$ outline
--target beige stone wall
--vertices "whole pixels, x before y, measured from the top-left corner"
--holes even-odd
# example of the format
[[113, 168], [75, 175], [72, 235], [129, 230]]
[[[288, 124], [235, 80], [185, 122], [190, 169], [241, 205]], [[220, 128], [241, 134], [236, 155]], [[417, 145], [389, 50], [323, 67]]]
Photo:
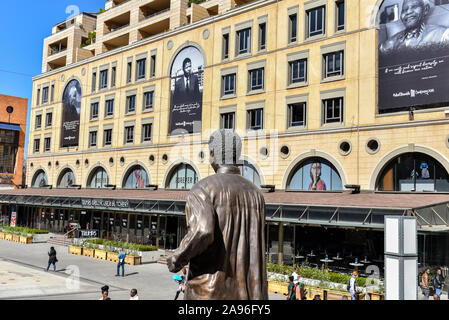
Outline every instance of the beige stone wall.
[[[449, 150], [446, 144], [449, 122], [443, 110], [416, 111], [414, 121], [409, 121], [408, 113], [377, 115], [377, 32], [372, 22], [376, 15], [376, 0], [346, 0], [346, 32], [335, 33], [335, 6], [333, 0], [327, 0], [327, 32], [324, 38], [311, 41], [305, 38], [304, 1], [285, 0], [277, 2], [255, 2], [245, 10], [235, 9], [223, 14], [221, 19], [199, 21], [195, 24], [178, 28], [155, 40], [139, 42], [126, 48], [82, 61], [68, 68], [39, 76], [34, 79], [30, 134], [29, 163], [33, 163], [33, 168], [28, 167], [27, 176], [28, 185], [38, 168], [45, 168], [51, 184], [55, 185], [62, 166], [73, 167], [78, 183], [85, 186], [90, 171], [100, 164], [106, 167], [114, 184], [120, 187], [127, 169], [137, 161], [147, 169], [151, 182], [164, 187], [166, 175], [171, 167], [182, 160], [193, 164], [202, 179], [212, 173], [207, 161], [197, 161], [200, 150], [207, 154], [207, 142], [211, 132], [219, 128], [220, 107], [236, 105], [236, 128], [244, 140], [244, 157], [257, 167], [264, 183], [283, 188], [293, 167], [302, 160], [313, 155], [324, 157], [338, 168], [344, 184], [361, 184], [362, 189], [374, 189], [376, 168], [390, 159], [395, 150], [417, 150], [437, 157], [442, 164], [449, 169]], [[201, 134], [184, 137], [172, 137], [168, 136], [170, 91], [169, 69], [177, 50], [190, 44], [198, 46], [205, 55], [205, 84], [203, 96], [203, 121]], [[60, 148], [62, 94], [65, 86], [71, 78], [79, 79], [83, 89], [80, 141], [79, 148]], [[321, 76], [323, 47], [335, 44], [345, 44], [345, 77], [339, 81], [323, 82]], [[321, 93], [336, 89], [345, 89], [344, 124], [336, 126], [322, 126]], [[287, 90], [287, 54], [308, 51], [308, 84], [302, 87]], [[308, 94], [307, 128], [297, 131], [288, 130], [286, 97]], [[255, 140], [246, 131], [246, 103], [265, 100], [263, 139]], [[247, 95], [247, 63], [266, 60], [265, 92], [253, 95]], [[117, 85], [91, 94], [92, 70], [97, 67], [97, 83], [100, 65], [117, 63]], [[247, 57], [235, 57], [236, 24], [252, 20], [252, 54]], [[148, 52], [147, 69], [152, 50], [157, 52], [156, 77], [139, 82], [135, 81], [135, 63], [137, 55]], [[221, 70], [229, 67], [237, 67], [237, 98], [221, 99]], [[55, 104], [35, 107], [36, 86], [56, 80]], [[37, 132], [33, 131], [36, 111], [54, 108], [53, 128]], [[287, 44], [288, 9], [298, 5], [298, 43]], [[47, 154], [33, 154], [31, 141], [34, 135], [52, 135], [52, 150]], [[267, 16], [267, 51], [258, 52], [257, 18]], [[151, 145], [142, 145], [140, 141], [142, 118], [153, 117], [153, 140]], [[155, 98], [154, 111], [142, 113], [143, 88], [155, 85]], [[136, 115], [125, 116], [126, 91], [137, 89]], [[124, 146], [124, 122], [135, 120], [135, 145]], [[222, 62], [222, 29], [230, 27], [230, 59]], [[115, 118], [104, 120], [105, 96], [115, 94]], [[102, 147], [103, 127], [113, 123], [113, 146], [108, 149]], [[89, 121], [90, 100], [100, 98], [99, 121]], [[98, 147], [92, 150], [88, 149], [88, 133], [91, 126], [98, 126]], [[369, 154], [365, 147], [369, 138], [377, 138], [381, 146], [377, 153]], [[132, 84], [126, 84], [126, 66], [129, 57], [133, 58]], [[342, 140], [351, 142], [351, 152], [344, 157], [337, 148]], [[279, 150], [284, 145], [290, 146], [290, 156], [285, 159], [280, 157]], [[264, 146], [270, 150], [266, 160], [259, 155], [259, 149]], [[131, 0], [121, 6], [120, 10], [135, 9]], [[163, 153], [169, 156], [167, 164], [162, 161]], [[210, 34], [207, 39], [202, 36], [207, 28]], [[155, 157], [154, 163], [149, 163], [150, 154]], [[109, 13], [99, 15], [104, 21]], [[125, 157], [125, 163], [120, 164], [120, 157]], [[109, 158], [114, 159], [114, 165], [109, 165]], [[78, 159], [81, 166], [75, 167]], [[173, 48], [168, 49], [169, 40]]]

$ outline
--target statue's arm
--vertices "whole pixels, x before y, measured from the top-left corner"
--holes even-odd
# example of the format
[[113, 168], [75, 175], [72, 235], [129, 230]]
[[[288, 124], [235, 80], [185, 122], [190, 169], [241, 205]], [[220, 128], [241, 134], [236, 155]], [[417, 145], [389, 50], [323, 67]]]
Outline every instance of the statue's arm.
[[188, 231], [181, 243], [179, 247], [167, 261], [170, 272], [178, 272], [183, 267], [188, 264], [190, 260], [204, 252], [214, 240], [214, 228], [215, 224], [214, 211], [212, 204], [206, 194], [196, 189], [188, 194], [186, 206], [186, 217], [188, 220]]

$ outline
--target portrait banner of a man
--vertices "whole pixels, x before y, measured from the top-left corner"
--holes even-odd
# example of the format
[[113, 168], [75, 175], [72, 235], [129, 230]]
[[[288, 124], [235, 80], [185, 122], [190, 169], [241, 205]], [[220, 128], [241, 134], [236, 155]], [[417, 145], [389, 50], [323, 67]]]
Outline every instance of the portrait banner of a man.
[[62, 116], [62, 124], [61, 143], [61, 147], [67, 147], [78, 146], [79, 138], [80, 119], [81, 99], [82, 95], [81, 88], [79, 81], [75, 80], [71, 80], [67, 85], [64, 91], [62, 105], [63, 103]]
[[445, 105], [449, 100], [449, 54], [449, 4], [443, 1], [433, 0], [385, 0], [380, 8], [378, 17], [379, 27], [378, 47], [379, 51], [379, 113], [384, 113], [410, 110], [410, 108], [420, 109]]
[[177, 134], [201, 132], [202, 109], [203, 101], [204, 60], [200, 51], [192, 45], [179, 52], [174, 61], [171, 70], [171, 92], [170, 115], [170, 120], [169, 133], [175, 135]]

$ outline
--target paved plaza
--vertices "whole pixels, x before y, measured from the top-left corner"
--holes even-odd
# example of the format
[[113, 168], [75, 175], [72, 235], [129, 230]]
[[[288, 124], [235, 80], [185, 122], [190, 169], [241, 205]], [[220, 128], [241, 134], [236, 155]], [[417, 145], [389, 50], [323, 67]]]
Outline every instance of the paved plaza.
[[[125, 277], [116, 277], [116, 263], [87, 257], [68, 254], [68, 247], [55, 246], [58, 260], [56, 273], [50, 266], [50, 271], [46, 272], [48, 258], [47, 253], [51, 245], [45, 243], [26, 245], [8, 241], [0, 240], [0, 299], [79, 300], [98, 300], [101, 296], [100, 288], [104, 285], [108, 285], [110, 289], [109, 295], [112, 300], [129, 300], [129, 291], [133, 288], [137, 289], [140, 300], [173, 300], [178, 286], [172, 279], [172, 275], [168, 270], [166, 265], [154, 263], [137, 266], [125, 265]], [[284, 296], [270, 293], [270, 300], [285, 300]], [[79, 281], [76, 275], [79, 271]]]

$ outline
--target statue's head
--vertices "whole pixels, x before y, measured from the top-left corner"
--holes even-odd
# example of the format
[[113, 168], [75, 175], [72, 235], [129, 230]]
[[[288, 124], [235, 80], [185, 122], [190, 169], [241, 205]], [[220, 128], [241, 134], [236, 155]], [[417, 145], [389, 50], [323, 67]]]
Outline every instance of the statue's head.
[[236, 165], [238, 160], [240, 159], [242, 147], [242, 142], [240, 137], [234, 130], [230, 129], [222, 129], [214, 132], [211, 136], [209, 142], [210, 162], [215, 171], [221, 166], [228, 165]]
[[419, 27], [424, 21], [430, 11], [430, 5], [428, 0], [404, 0], [401, 13], [401, 19], [406, 29], [414, 29]]

